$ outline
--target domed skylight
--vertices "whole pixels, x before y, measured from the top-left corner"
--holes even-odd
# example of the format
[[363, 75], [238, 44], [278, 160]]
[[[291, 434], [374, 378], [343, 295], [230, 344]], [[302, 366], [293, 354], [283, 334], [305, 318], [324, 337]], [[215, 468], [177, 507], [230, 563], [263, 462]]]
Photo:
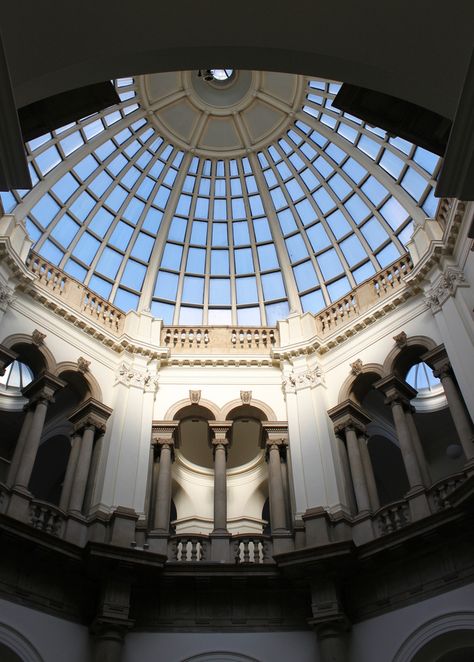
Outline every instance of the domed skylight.
[[148, 309], [169, 324], [209, 324], [273, 325], [291, 310], [317, 312], [405, 253], [414, 223], [435, 215], [437, 203], [433, 193], [439, 157], [335, 109], [331, 104], [340, 84], [284, 74], [236, 72], [221, 90], [208, 86], [203, 92], [196, 71], [117, 80], [121, 104], [45, 135], [27, 145], [34, 186], [33, 191], [1, 195], [5, 210], [25, 220], [36, 252], [122, 309]]

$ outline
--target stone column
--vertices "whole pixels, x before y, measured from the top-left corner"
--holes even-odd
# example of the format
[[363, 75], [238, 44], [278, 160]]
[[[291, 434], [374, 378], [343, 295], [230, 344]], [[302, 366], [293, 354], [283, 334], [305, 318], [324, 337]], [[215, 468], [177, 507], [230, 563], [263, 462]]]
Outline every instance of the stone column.
[[83, 508], [84, 498], [86, 491], [93, 449], [94, 442], [97, 437], [105, 432], [105, 424], [112, 411], [112, 410], [91, 397], [68, 418], [73, 423], [76, 433], [82, 433], [75, 471], [70, 493], [69, 506], [69, 511], [78, 514], [82, 514]]
[[62, 488], [59, 506], [62, 510], [67, 511], [69, 504], [73, 481], [79, 454], [81, 435], [77, 432], [73, 432], [71, 436], [71, 449]]
[[311, 597], [312, 617], [309, 622], [316, 632], [321, 662], [348, 662], [347, 635], [350, 625], [340, 600], [339, 592], [334, 579], [329, 577], [319, 577], [311, 582]]
[[214, 457], [214, 526], [213, 533], [220, 533], [227, 534], [227, 491], [226, 466], [227, 450], [229, 446], [228, 433], [230, 427], [222, 425], [221, 426], [211, 425], [213, 436], [211, 441]]
[[411, 433], [406, 413], [410, 406], [410, 401], [416, 396], [417, 391], [395, 375], [391, 375], [375, 382], [374, 387], [385, 395], [385, 404], [390, 404], [400, 448], [410, 487], [407, 497], [418, 496], [410, 501], [410, 507], [412, 519], [418, 519], [430, 514], [428, 503], [424, 490], [422, 472]]
[[34, 415], [34, 403], [25, 405], [24, 409], [25, 413], [25, 416], [22, 427], [20, 431], [9, 468], [7, 479], [7, 484], [10, 488], [14, 484], [21, 459]]
[[453, 377], [450, 361], [443, 345], [442, 345], [423, 355], [422, 359], [433, 369], [435, 376], [439, 378], [443, 386], [455, 427], [468, 462], [474, 459], [474, 438], [473, 429], [465, 408], [461, 395]]
[[133, 625], [133, 621], [129, 618], [131, 585], [131, 579], [128, 575], [126, 568], [124, 568], [121, 576], [111, 576], [109, 572], [104, 574], [101, 595], [96, 618], [91, 626], [92, 652], [92, 662], [121, 662], [123, 653], [123, 644], [126, 633]]
[[172, 491], [172, 463], [174, 459], [174, 441], [170, 434], [168, 437], [159, 437], [154, 440], [157, 455], [159, 458], [159, 467], [158, 478], [155, 493], [154, 513], [153, 522], [153, 530], [168, 535], [169, 533], [170, 514]]
[[266, 458], [268, 465], [269, 498], [272, 535], [275, 534], [287, 532], [286, 511], [285, 496], [281, 470], [281, 454], [287, 442], [286, 437], [282, 437], [278, 432], [274, 433], [267, 431], [266, 448]]
[[25, 439], [14, 482], [14, 488], [19, 490], [27, 491], [35, 461], [43, 430], [45, 420], [49, 403], [54, 402], [54, 393], [59, 389], [65, 386], [65, 382], [59, 379], [50, 373], [45, 372], [23, 389], [23, 395], [30, 399], [30, 405], [33, 410], [33, 414], [29, 422], [29, 428]]
[[431, 477], [428, 464], [426, 460], [416, 424], [414, 418], [415, 408], [411, 406], [407, 408], [405, 413], [411, 437], [421, 473], [424, 487], [427, 487], [431, 485]]
[[[368, 513], [378, 504], [378, 500], [370, 457], [366, 447], [364, 452], [361, 448], [361, 442], [358, 435], [364, 434], [367, 425], [371, 420], [360, 407], [352, 401], [348, 400], [331, 409], [328, 413], [334, 425], [337, 436], [344, 431], [351, 476], [357, 505], [358, 513]], [[369, 484], [373, 495], [371, 500], [369, 492]]]
[[378, 492], [369, 451], [368, 448], [368, 438], [364, 433], [358, 436], [361, 457], [370, 501], [372, 510], [375, 511], [380, 507]]

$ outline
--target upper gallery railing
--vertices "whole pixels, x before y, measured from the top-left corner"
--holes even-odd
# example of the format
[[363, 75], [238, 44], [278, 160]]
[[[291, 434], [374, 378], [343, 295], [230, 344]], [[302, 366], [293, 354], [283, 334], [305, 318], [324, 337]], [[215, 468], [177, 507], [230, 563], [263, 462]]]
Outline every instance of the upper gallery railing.
[[[34, 296], [42, 301], [48, 301], [50, 307], [55, 309], [67, 319], [72, 319], [71, 310], [80, 318], [73, 323], [86, 326], [89, 321], [117, 338], [124, 334], [127, 316], [124, 312], [31, 250], [27, 263], [29, 271], [37, 277], [34, 283]], [[371, 318], [370, 311], [380, 309], [380, 303], [386, 301], [388, 306], [383, 309], [391, 309], [399, 301], [409, 297], [412, 290], [406, 286], [403, 279], [414, 269], [408, 253], [359, 285], [346, 295], [318, 313], [314, 315], [314, 335], [324, 340], [340, 333], [342, 328], [356, 322], [365, 326]], [[226, 327], [197, 326], [192, 327], [174, 325], [161, 327], [160, 347], [165, 347], [172, 353], [193, 353], [197, 351], [210, 354], [225, 353], [233, 354], [242, 351], [253, 354], [268, 353], [282, 345], [279, 328], [234, 326]]]

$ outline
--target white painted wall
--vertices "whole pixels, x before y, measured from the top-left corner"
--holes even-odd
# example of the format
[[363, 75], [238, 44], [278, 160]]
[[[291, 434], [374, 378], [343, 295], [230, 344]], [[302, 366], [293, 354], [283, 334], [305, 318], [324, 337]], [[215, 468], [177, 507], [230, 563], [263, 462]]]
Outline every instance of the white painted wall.
[[14, 638], [16, 633], [27, 640], [36, 650], [43, 662], [87, 662], [90, 658], [90, 649], [88, 629], [81, 625], [55, 617], [51, 615], [34, 610], [15, 603], [0, 599], [0, 624], [12, 629]]
[[181, 662], [194, 655], [219, 651], [244, 655], [254, 658], [260, 662], [319, 662], [316, 637], [311, 631], [307, 632], [215, 633], [131, 633], [127, 638], [125, 649], [124, 662]]

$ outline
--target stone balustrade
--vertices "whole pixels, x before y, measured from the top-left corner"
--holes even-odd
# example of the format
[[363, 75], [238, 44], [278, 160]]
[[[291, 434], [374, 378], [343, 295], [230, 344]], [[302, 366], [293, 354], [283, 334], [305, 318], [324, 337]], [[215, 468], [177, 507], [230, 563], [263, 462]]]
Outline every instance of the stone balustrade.
[[190, 353], [198, 351], [208, 354], [220, 354], [224, 353], [231, 354], [241, 351], [254, 354], [267, 353], [275, 346], [279, 344], [278, 330], [274, 328], [256, 327], [185, 327], [174, 326], [163, 328], [161, 334], [161, 345], [169, 348], [172, 353]]
[[[53, 297], [51, 303], [55, 303], [54, 299], [60, 298], [62, 303], [70, 308], [70, 312], [58, 306], [58, 310], [61, 315], [69, 319], [73, 318], [72, 310], [86, 321], [91, 321], [98, 326], [117, 336], [122, 333], [125, 320], [125, 313], [53, 265], [34, 252], [30, 252], [27, 264], [28, 268], [37, 278], [34, 283], [35, 289], [29, 292], [41, 301], [47, 300], [49, 294]], [[81, 324], [78, 320], [78, 326], [85, 326], [85, 323]], [[54, 308], [54, 305], [48, 306]]]
[[239, 535], [233, 537], [233, 557], [236, 563], [253, 563], [257, 564], [272, 562], [271, 537], [261, 535], [243, 536]]
[[411, 522], [410, 518], [409, 505], [405, 500], [400, 500], [400, 501], [389, 504], [378, 510], [375, 514], [374, 519], [379, 535], [386, 535], [398, 530], [406, 526]]
[[457, 488], [467, 480], [467, 476], [464, 471], [459, 473], [454, 474], [446, 478], [441, 479], [431, 486], [428, 497], [429, 499], [431, 508], [433, 512], [438, 512], [450, 506], [449, 497]]
[[413, 267], [410, 257], [407, 254], [362, 283], [349, 293], [318, 313], [315, 317], [317, 334], [322, 338], [327, 337], [349, 323], [354, 321], [358, 318], [364, 317], [371, 309], [376, 307], [382, 300], [387, 299], [397, 290], [401, 290], [404, 285], [403, 278], [410, 273]]
[[62, 536], [65, 520], [65, 515], [60, 509], [49, 503], [37, 500], [33, 500], [30, 504], [30, 522], [33, 527], [52, 535], [60, 537]]
[[170, 561], [185, 562], [198, 562], [207, 560], [209, 555], [208, 552], [209, 540], [207, 536], [201, 535], [180, 535], [171, 537], [169, 541], [168, 551], [168, 557]]
[[[27, 290], [35, 297], [77, 325], [86, 327], [89, 321], [93, 323], [93, 328], [99, 327], [110, 333], [112, 337], [119, 337], [124, 331], [127, 315], [122, 311], [35, 253], [30, 251], [27, 265], [31, 273], [38, 277]], [[315, 336], [330, 343], [333, 335], [339, 336], [342, 328], [346, 329], [345, 335], [351, 335], [351, 325], [364, 325], [370, 321], [370, 311], [380, 309], [380, 303], [386, 301], [389, 309], [412, 294], [402, 280], [414, 268], [407, 254], [362, 283], [353, 290], [314, 316]], [[281, 346], [279, 329], [267, 327], [203, 327], [164, 326], [161, 331], [160, 346], [168, 348], [171, 354], [191, 354], [197, 352], [210, 355], [223, 354], [232, 355], [240, 352], [248, 354], [268, 354]], [[393, 297], [394, 292], [398, 292], [401, 296]]]

